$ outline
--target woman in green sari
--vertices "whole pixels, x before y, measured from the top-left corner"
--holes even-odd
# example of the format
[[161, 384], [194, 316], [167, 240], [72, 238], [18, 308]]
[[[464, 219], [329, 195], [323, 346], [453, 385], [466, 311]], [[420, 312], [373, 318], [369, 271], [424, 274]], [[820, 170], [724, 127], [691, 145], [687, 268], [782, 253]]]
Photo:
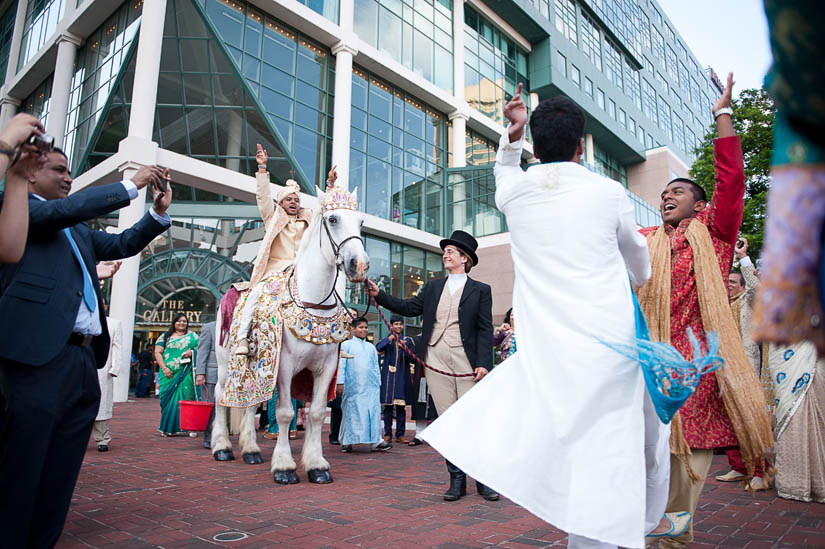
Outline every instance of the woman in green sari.
[[180, 428], [180, 400], [194, 400], [195, 392], [192, 373], [196, 349], [198, 345], [198, 337], [196, 333], [188, 331], [188, 321], [184, 313], [177, 313], [174, 318], [169, 329], [157, 340], [155, 348], [155, 357], [161, 373], [159, 380], [161, 415], [159, 430], [162, 436], [169, 436], [182, 432]]

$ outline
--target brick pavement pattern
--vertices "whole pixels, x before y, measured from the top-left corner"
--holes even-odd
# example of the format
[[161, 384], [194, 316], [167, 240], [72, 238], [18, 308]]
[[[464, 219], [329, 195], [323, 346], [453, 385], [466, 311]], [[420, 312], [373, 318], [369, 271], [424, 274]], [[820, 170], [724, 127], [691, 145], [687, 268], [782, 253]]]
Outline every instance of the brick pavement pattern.
[[[275, 442], [259, 439], [265, 465], [245, 465], [240, 459], [235, 436], [236, 461], [216, 463], [197, 437], [161, 438], [156, 431], [160, 413], [157, 399], [148, 398], [115, 405], [111, 426], [112, 440], [109, 453], [99, 453], [91, 439], [59, 548], [100, 547], [132, 548], [151, 547], [335, 547], [523, 547], [566, 546], [566, 535], [508, 501], [487, 502], [475, 493], [474, 484], [468, 483], [469, 495], [454, 504], [441, 500], [448, 481], [443, 459], [427, 445], [412, 447], [395, 445], [388, 453], [371, 453], [364, 447], [345, 455], [324, 436], [324, 448], [335, 482], [329, 485], [311, 485], [300, 470], [301, 484], [285, 486], [274, 484], [268, 467]], [[706, 485], [697, 514], [693, 547], [825, 547], [825, 506], [778, 499], [774, 490], [749, 495], [737, 484], [723, 484], [711, 479]], [[216, 541], [216, 535], [238, 531], [246, 536], [238, 541]], [[727, 471], [724, 455], [715, 457], [711, 474]], [[291, 441], [294, 455], [299, 456], [302, 440]]]

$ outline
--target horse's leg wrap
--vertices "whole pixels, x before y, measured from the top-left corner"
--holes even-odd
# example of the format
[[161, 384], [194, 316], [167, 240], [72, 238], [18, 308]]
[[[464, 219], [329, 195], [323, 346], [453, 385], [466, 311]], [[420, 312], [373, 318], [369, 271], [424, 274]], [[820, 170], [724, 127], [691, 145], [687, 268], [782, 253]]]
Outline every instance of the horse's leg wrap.
[[256, 464], [263, 463], [261, 456], [259, 447], [256, 440], [255, 419], [255, 412], [256, 406], [244, 408], [242, 424], [242, 430], [240, 435], [239, 442], [244, 462], [248, 464]]

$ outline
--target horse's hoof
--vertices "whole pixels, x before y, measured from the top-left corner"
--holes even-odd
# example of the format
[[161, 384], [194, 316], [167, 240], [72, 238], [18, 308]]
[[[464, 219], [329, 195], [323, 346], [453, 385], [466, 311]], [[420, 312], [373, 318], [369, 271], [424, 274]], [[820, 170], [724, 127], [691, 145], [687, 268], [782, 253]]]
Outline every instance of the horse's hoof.
[[333, 479], [328, 469], [314, 469], [307, 471], [308, 480], [313, 483], [322, 484], [332, 483]]
[[235, 459], [234, 453], [230, 450], [219, 450], [213, 453], [215, 461], [231, 461]]
[[295, 470], [275, 470], [273, 474], [274, 481], [279, 484], [297, 484], [300, 480]]
[[263, 462], [260, 452], [255, 452], [253, 453], [247, 453], [243, 454], [243, 459], [244, 463], [249, 464], [262, 464]]

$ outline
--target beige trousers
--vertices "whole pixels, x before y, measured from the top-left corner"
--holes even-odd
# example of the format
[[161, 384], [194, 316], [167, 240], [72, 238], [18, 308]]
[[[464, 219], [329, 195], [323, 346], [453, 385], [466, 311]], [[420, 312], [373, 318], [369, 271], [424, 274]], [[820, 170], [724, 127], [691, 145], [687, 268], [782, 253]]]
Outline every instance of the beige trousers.
[[[443, 414], [446, 410], [473, 386], [474, 382], [472, 377], [456, 378], [437, 373], [429, 369], [425, 369], [426, 382], [439, 415]], [[449, 372], [462, 374], [473, 373], [473, 369], [468, 360], [463, 347], [450, 347], [443, 338], [433, 346], [428, 346], [427, 362], [435, 368]]]
[[[684, 464], [671, 454], [670, 487], [666, 512], [676, 512], [689, 511], [694, 517], [697, 506], [713, 457], [713, 449], [692, 449], [692, 455], [688, 457], [690, 465], [694, 472], [700, 477], [700, 481], [693, 483], [689, 477]], [[685, 532], [676, 538], [661, 538], [659, 542], [659, 549], [682, 549], [689, 543], [693, 541], [693, 521]]]
[[109, 445], [111, 438], [109, 428], [108, 420], [95, 420], [93, 427], [93, 437], [97, 444]]

